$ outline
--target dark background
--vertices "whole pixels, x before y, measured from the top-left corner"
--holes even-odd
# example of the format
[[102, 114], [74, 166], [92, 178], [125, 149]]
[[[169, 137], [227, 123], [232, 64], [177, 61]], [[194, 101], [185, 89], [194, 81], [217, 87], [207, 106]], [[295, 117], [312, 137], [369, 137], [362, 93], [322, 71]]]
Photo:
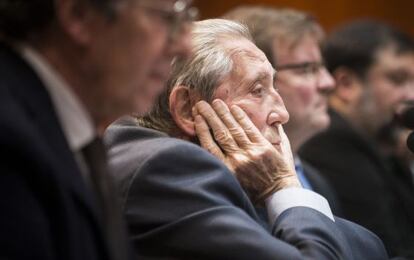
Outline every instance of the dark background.
[[347, 21], [357, 18], [373, 18], [390, 23], [409, 33], [414, 36], [414, 0], [321, 0], [196, 0], [195, 4], [200, 10], [202, 19], [220, 16], [228, 10], [238, 5], [247, 4], [253, 4], [268, 5], [276, 7], [289, 7], [299, 9], [313, 14], [328, 32], [337, 26]]

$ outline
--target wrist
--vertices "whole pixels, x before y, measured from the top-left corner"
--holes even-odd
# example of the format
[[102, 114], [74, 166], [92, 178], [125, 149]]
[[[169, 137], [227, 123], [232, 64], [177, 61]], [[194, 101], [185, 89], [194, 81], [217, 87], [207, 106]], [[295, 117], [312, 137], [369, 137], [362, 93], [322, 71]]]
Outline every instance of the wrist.
[[273, 181], [270, 185], [257, 196], [256, 203], [254, 204], [258, 204], [262, 205], [266, 199], [275, 193], [283, 189], [290, 188], [302, 188], [302, 187], [299, 180], [296, 175], [297, 174], [286, 174], [288, 175], [280, 176]]

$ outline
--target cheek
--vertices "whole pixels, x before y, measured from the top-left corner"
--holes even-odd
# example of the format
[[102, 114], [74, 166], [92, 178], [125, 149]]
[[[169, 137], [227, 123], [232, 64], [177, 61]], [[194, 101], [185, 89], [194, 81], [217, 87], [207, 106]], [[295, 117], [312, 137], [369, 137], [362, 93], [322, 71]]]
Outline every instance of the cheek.
[[229, 87], [225, 86], [222, 86], [218, 87], [213, 96], [213, 99], [220, 99], [222, 100], [230, 107], [231, 104], [235, 104], [236, 103], [232, 103], [232, 101], [229, 96], [230, 91]]
[[247, 115], [256, 127], [263, 133], [263, 132], [267, 125], [266, 120], [268, 112], [266, 111], [264, 107], [252, 101], [246, 100], [242, 100], [244, 101], [235, 102], [232, 104], [238, 105]]

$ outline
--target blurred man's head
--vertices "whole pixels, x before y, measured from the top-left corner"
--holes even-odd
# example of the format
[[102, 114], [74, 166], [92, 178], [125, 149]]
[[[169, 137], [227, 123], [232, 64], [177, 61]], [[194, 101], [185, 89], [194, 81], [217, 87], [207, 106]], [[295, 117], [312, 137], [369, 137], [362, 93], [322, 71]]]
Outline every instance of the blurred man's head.
[[382, 23], [373, 21], [358, 21], [343, 26], [329, 36], [323, 50], [327, 66], [334, 76], [337, 82], [337, 88], [330, 101], [332, 107], [346, 117], [355, 128], [370, 135], [376, 135], [379, 129], [389, 122], [395, 113], [406, 103], [414, 101], [414, 43], [412, 38], [396, 29]]
[[293, 151], [296, 152], [301, 145], [311, 137], [328, 126], [330, 121], [327, 112], [327, 95], [334, 87], [334, 80], [324, 67], [319, 45], [324, 35], [323, 30], [313, 17], [301, 12], [289, 9], [274, 9], [266, 7], [243, 6], [230, 11], [224, 17], [245, 23], [249, 28], [255, 42], [264, 52], [277, 71], [276, 84], [290, 114], [290, 119], [284, 128], [291, 141]]
[[173, 64], [173, 72], [168, 84], [167, 91], [161, 96], [154, 109], [149, 115], [140, 120], [142, 125], [166, 132], [173, 136], [191, 140], [195, 140], [194, 121], [192, 114], [192, 107], [201, 99], [208, 101], [218, 98], [230, 105], [235, 104], [240, 106], [250, 117], [253, 122], [269, 141], [278, 147], [280, 140], [277, 125], [287, 123], [288, 115], [282, 100], [274, 86], [274, 70], [264, 54], [253, 43], [247, 28], [235, 22], [221, 19], [214, 19], [197, 22], [193, 25], [192, 37], [194, 50], [192, 56], [188, 59], [178, 59]]
[[60, 73], [88, 110], [97, 125], [106, 124], [124, 114], [132, 112], [143, 113], [150, 107], [155, 96], [160, 92], [170, 70], [170, 63], [175, 55], [187, 55], [189, 48], [189, 21], [192, 15], [189, 1], [159, 0], [54, 0], [3, 0], [0, 4], [0, 34], [2, 39], [12, 45], [25, 44], [32, 46]]

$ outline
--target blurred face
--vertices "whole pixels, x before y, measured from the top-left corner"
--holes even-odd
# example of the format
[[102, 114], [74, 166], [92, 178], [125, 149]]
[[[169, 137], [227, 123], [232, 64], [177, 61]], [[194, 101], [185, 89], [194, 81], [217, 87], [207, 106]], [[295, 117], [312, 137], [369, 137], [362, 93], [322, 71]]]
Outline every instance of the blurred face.
[[[98, 117], [114, 120], [119, 116], [132, 112], [141, 114], [148, 110], [153, 104], [155, 97], [162, 91], [164, 83], [169, 75], [170, 71], [170, 63], [175, 55], [189, 55], [189, 23], [182, 20], [178, 29], [173, 27], [178, 14], [175, 5], [176, 1], [170, 0], [158, 0], [146, 1], [126, 0], [117, 2], [117, 14], [115, 19], [110, 21], [101, 15], [93, 25], [94, 34], [88, 56], [89, 61], [88, 74], [93, 77], [96, 84], [93, 85], [95, 105], [92, 109]], [[171, 34], [174, 28], [174, 35]]]
[[285, 128], [288, 135], [292, 141], [292, 147], [294, 150], [304, 142], [315, 134], [328, 126], [330, 121], [327, 111], [327, 93], [331, 91], [334, 87], [334, 80], [323, 65], [322, 59], [318, 43], [318, 41], [313, 37], [309, 35], [301, 39], [299, 43], [292, 48], [286, 44], [275, 42], [273, 46], [275, 55], [277, 75], [276, 84], [285, 103], [287, 109], [290, 115], [290, 119]]
[[233, 62], [233, 70], [223, 81], [218, 87], [213, 97], [221, 99], [230, 106], [235, 104], [242, 108], [247, 114], [255, 125], [269, 142], [279, 149], [280, 137], [277, 129], [277, 125], [287, 123], [289, 116], [286, 110], [283, 101], [274, 86], [274, 77], [275, 72], [265, 55], [252, 43], [244, 39], [236, 40], [233, 39], [228, 42], [227, 46], [230, 51]]
[[414, 102], [414, 53], [409, 53], [397, 54], [393, 48], [387, 48], [378, 52], [375, 63], [368, 71], [365, 78], [362, 82], [363, 85], [361, 94], [357, 103], [357, 112], [363, 115], [361, 122], [365, 123], [364, 127], [372, 131], [376, 131], [391, 120], [395, 113], [399, 111], [407, 103]]

